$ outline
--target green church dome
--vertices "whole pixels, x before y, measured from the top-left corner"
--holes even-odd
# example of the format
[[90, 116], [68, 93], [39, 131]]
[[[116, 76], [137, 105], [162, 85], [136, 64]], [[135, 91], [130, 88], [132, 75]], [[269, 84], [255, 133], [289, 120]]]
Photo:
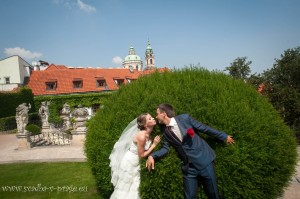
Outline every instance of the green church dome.
[[137, 55], [128, 55], [125, 57], [125, 61], [139, 61], [142, 59]]
[[141, 58], [137, 55], [136, 54], [133, 46], [131, 46], [129, 50], [129, 54], [125, 57], [125, 61], [141, 61]]

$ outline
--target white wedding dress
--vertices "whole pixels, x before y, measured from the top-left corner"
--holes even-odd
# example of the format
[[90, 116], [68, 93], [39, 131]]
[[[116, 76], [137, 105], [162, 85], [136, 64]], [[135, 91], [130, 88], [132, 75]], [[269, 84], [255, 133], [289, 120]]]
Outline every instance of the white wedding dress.
[[[115, 185], [114, 190], [114, 191], [111, 196], [110, 199], [139, 199], [139, 192], [138, 192], [140, 181], [140, 171], [139, 158], [137, 148], [137, 144], [133, 142], [132, 142], [129, 149], [125, 154], [120, 163], [120, 165], [118, 173], [118, 179]], [[145, 145], [145, 150], [149, 149], [151, 144], [151, 140], [148, 140]]]

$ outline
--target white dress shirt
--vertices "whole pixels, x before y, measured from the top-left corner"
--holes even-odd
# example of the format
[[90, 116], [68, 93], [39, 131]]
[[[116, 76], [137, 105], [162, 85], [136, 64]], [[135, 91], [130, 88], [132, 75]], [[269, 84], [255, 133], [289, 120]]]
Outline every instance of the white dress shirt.
[[177, 123], [175, 119], [176, 118], [171, 118], [169, 125], [166, 126], [170, 126], [175, 135], [179, 138], [180, 141], [182, 141], [182, 135], [179, 128]]

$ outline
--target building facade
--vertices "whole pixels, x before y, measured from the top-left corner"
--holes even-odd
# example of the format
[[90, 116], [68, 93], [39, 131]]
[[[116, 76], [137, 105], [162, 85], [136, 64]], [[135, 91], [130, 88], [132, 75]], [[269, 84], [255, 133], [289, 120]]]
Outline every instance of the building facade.
[[17, 56], [12, 56], [4, 59], [0, 61], [0, 91], [11, 91], [16, 88], [24, 85], [28, 82], [31, 72], [34, 68], [28, 63], [20, 57], [16, 55]]

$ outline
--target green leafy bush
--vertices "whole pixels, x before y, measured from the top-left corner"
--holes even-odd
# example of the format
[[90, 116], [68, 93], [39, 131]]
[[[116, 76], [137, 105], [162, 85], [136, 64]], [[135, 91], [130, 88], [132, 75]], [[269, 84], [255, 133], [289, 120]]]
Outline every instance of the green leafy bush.
[[33, 99], [33, 95], [31, 89], [30, 89], [26, 87], [22, 87], [19, 91], [20, 92], [14, 93], [10, 92], [4, 93], [0, 93], [0, 104], [3, 106], [0, 106], [0, 118], [12, 116], [15, 116], [16, 112], [16, 108], [21, 104], [24, 103], [28, 104], [29, 102], [31, 105], [30, 113], [31, 112], [35, 112], [35, 109]]
[[[210, 137], [203, 136], [218, 155], [215, 162], [220, 194], [224, 198], [247, 198], [251, 199], [260, 198], [276, 198], [287, 184], [294, 170], [296, 162], [296, 142], [295, 137], [291, 130], [284, 124], [279, 115], [268, 101], [249, 85], [218, 72], [210, 72], [201, 68], [186, 68], [181, 70], [161, 74], [157, 73], [139, 79], [129, 85], [123, 86], [116, 93], [112, 94], [104, 104], [104, 108], [95, 115], [90, 121], [85, 146], [85, 151], [100, 190], [104, 197], [108, 199], [113, 190], [110, 180], [109, 156], [114, 144], [118, 139], [127, 124], [141, 113], [148, 112], [154, 116], [157, 105], [167, 102], [173, 105], [177, 114], [187, 113], [205, 124], [233, 135], [236, 141], [234, 145], [227, 145], [217, 141]], [[142, 198], [183, 198], [182, 174], [180, 168], [180, 161], [172, 147], [168, 155], [156, 163], [155, 171], [149, 173], [145, 166], [145, 159], [141, 160], [141, 176], [140, 193]], [[199, 198], [205, 198], [204, 191], [199, 189]], [[155, 127], [152, 137], [160, 133], [159, 129]]]
[[32, 134], [30, 135], [37, 135], [41, 133], [41, 128], [39, 126], [32, 124], [30, 124], [26, 126], [26, 130]]
[[12, 117], [8, 117], [0, 118], [0, 131], [6, 131], [10, 130], [18, 128], [17, 127], [15, 116], [10, 116]]
[[[6, 131], [16, 129], [17, 127], [15, 116], [10, 116], [12, 117], [8, 117], [0, 118], [0, 131]], [[41, 123], [40, 121], [40, 117], [39, 119], [38, 113], [29, 113], [28, 115], [29, 119], [29, 123], [39, 124]]]

